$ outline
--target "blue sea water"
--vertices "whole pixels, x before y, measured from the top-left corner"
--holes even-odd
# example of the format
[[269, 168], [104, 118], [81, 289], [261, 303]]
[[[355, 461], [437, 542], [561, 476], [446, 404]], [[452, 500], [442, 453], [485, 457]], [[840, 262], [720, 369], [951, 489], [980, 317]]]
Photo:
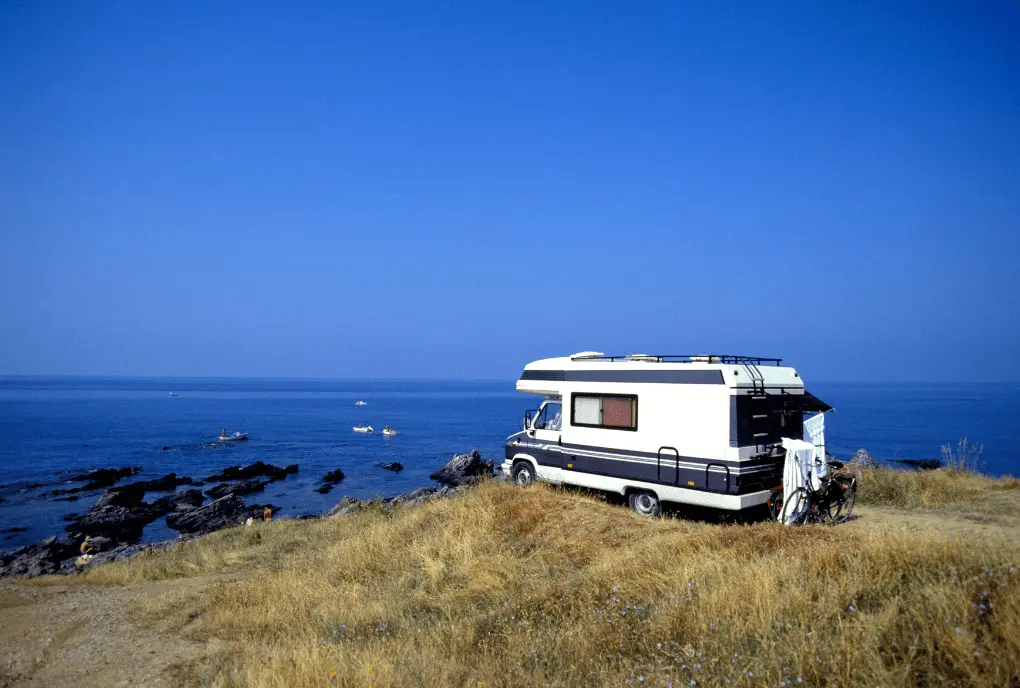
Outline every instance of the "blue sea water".
[[[66, 513], [87, 511], [99, 493], [85, 494], [77, 502], [56, 502], [45, 493], [81, 484], [63, 484], [71, 472], [104, 467], [141, 466], [140, 480], [170, 473], [201, 479], [225, 467], [261, 461], [278, 465], [299, 464], [299, 473], [245, 498], [250, 503], [272, 503], [291, 516], [325, 511], [344, 496], [392, 496], [430, 483], [428, 475], [456, 453], [475, 449], [499, 462], [504, 438], [518, 429], [524, 410], [535, 406], [535, 398], [514, 392], [514, 382], [333, 381], [0, 377], [0, 531], [25, 527], [24, 532], [0, 532], [0, 548], [15, 547], [64, 531]], [[939, 457], [940, 446], [965, 436], [984, 446], [985, 469], [990, 474], [1018, 473], [1010, 442], [1020, 411], [1020, 385], [817, 384], [809, 388], [838, 409], [826, 419], [828, 450], [841, 458], [864, 446], [882, 460]], [[347, 477], [328, 495], [315, 493], [323, 473], [340, 467]], [[214, 440], [222, 427], [251, 433], [249, 442], [221, 444]], [[160, 518], [145, 530], [145, 539], [159, 539], [175, 535]], [[379, 462], [399, 461], [406, 468], [400, 474], [382, 470]], [[351, 431], [356, 423], [373, 424], [377, 433], [365, 436]], [[388, 439], [377, 432], [388, 422], [402, 434]], [[353, 405], [362, 398], [368, 406]]]

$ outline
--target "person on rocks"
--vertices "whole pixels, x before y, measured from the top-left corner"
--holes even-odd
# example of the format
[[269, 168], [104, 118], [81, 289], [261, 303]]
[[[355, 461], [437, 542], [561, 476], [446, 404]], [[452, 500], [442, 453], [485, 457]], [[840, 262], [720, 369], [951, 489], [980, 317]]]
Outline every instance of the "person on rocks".
[[95, 546], [93, 544], [90, 536], [86, 536], [80, 547], [80, 551], [82, 555], [90, 555], [94, 554], [95, 550]]
[[268, 522], [272, 520], [273, 515], [273, 511], [271, 507], [267, 505], [264, 509], [263, 514], [263, 520]]

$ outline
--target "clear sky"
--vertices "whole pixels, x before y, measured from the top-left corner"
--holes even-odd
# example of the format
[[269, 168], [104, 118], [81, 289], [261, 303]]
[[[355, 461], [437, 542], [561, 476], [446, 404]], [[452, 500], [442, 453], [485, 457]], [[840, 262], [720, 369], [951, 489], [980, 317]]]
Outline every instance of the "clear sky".
[[1016, 1], [719, 3], [715, 2], [411, 2], [6, 2], [0, 5], [0, 372], [10, 374], [513, 378], [528, 360], [580, 351], [679, 353], [716, 352], [782, 356], [813, 380], [1020, 380], [1020, 6]]

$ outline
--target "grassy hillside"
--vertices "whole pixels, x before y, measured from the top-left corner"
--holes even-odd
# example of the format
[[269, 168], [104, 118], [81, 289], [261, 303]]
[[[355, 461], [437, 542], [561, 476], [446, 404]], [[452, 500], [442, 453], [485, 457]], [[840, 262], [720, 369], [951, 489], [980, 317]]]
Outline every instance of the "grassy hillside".
[[[422, 507], [370, 512], [323, 521], [281, 522], [217, 533], [170, 551], [99, 568], [78, 579], [85, 586], [184, 578], [199, 582], [142, 603], [134, 618], [169, 635], [216, 642], [219, 654], [191, 678], [228, 685], [622, 685], [649, 686], [898, 685], [1003, 686], [1020, 681], [1020, 540], [1016, 526], [951, 535], [938, 525], [872, 529], [867, 523], [896, 518], [896, 510], [861, 507], [861, 518], [851, 525], [787, 528], [771, 523], [725, 526], [671, 519], [645, 521], [621, 508], [578, 493], [542, 486], [526, 490], [492, 482]], [[865, 475], [861, 502], [913, 507], [965, 505], [990, 499], [1013, 518], [1020, 494], [1010, 483], [970, 477], [873, 471]]]

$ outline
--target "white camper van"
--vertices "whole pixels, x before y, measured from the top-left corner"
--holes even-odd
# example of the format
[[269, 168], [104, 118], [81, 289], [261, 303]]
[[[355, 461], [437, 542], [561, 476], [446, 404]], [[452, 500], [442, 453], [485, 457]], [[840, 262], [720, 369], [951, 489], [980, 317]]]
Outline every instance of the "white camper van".
[[781, 438], [802, 438], [804, 413], [829, 412], [832, 408], [807, 391], [797, 372], [779, 359], [725, 355], [648, 355], [608, 356], [593, 351], [528, 363], [516, 385], [517, 390], [544, 398], [538, 408], [525, 414], [523, 430], [507, 438], [503, 471], [519, 485], [527, 485], [536, 479], [618, 493], [629, 498], [630, 507], [643, 515], [658, 515], [662, 500], [736, 511], [765, 503], [772, 489], [781, 483], [785, 456]]

